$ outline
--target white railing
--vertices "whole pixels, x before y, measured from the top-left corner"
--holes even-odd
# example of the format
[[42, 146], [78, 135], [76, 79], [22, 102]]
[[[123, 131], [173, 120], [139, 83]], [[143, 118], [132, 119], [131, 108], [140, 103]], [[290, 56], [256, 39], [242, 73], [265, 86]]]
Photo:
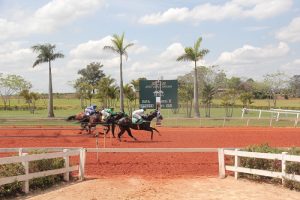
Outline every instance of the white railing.
[[[288, 179], [300, 182], [300, 175], [291, 174], [287, 174], [286, 171], [286, 163], [287, 161], [292, 162], [299, 162], [300, 164], [300, 156], [291, 155], [287, 155], [287, 152], [282, 152], [282, 154], [278, 154], [264, 153], [253, 152], [239, 151], [239, 149], [232, 150], [220, 149], [218, 150], [219, 160], [219, 174], [220, 178], [224, 178], [225, 176], [225, 170], [234, 172], [235, 178], [236, 179], [238, 179], [239, 173], [245, 173], [250, 174], [270, 177], [275, 178], [280, 178], [282, 179], [282, 183], [284, 183], [284, 179]], [[265, 159], [276, 160], [280, 160], [281, 162], [281, 172], [270, 171], [266, 170], [246, 168], [240, 166], [240, 157], [254, 158]], [[225, 155], [235, 156], [234, 157], [234, 164], [233, 166], [225, 165], [225, 158], [224, 160]]]
[[[263, 113], [267, 113], [276, 114], [276, 121], [279, 121], [280, 114], [293, 115], [295, 115], [294, 126], [295, 127], [297, 127], [299, 120], [300, 115], [300, 111], [298, 110], [292, 110], [274, 109], [267, 110], [255, 109], [251, 109], [243, 108], [241, 118], [244, 118], [244, 114], [248, 112], [248, 111], [252, 111], [260, 113], [258, 115], [258, 119], [260, 119], [262, 114]], [[273, 117], [271, 117], [270, 120], [270, 126], [272, 126]]]
[[[47, 176], [51, 175], [64, 174], [64, 180], [69, 181], [70, 172], [79, 170], [78, 176], [80, 181], [84, 179], [84, 174], [86, 155], [86, 149], [80, 148], [82, 149], [63, 149], [63, 152], [44, 153], [38, 154], [33, 154], [29, 155], [28, 153], [24, 153], [23, 148], [18, 148], [19, 156], [16, 156], [0, 158], [0, 165], [16, 163], [21, 163], [24, 167], [25, 174], [21, 175], [8, 177], [4, 177], [0, 178], [0, 186], [18, 181], [24, 181], [23, 187], [23, 191], [28, 194], [29, 190], [29, 180], [36, 178]], [[29, 162], [38, 160], [47, 159], [52, 159], [55, 158], [64, 158], [64, 166], [63, 168], [51, 170], [32, 173], [29, 173]], [[69, 164], [69, 156], [79, 156], [79, 165], [71, 166]], [[7, 150], [3, 149], [0, 152], [15, 152], [16, 148], [7, 149]]]

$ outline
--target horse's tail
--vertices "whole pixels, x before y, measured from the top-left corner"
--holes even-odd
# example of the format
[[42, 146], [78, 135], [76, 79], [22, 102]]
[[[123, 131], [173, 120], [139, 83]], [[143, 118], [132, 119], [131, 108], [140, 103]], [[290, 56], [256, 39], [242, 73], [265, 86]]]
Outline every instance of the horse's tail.
[[76, 119], [76, 115], [71, 115], [73, 116], [69, 116], [66, 120], [68, 121], [75, 120]]

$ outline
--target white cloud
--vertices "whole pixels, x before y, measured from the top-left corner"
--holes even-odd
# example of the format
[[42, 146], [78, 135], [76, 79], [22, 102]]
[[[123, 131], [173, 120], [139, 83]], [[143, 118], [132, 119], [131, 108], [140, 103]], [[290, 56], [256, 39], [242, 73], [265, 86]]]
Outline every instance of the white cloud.
[[256, 78], [261, 78], [262, 75], [267, 73], [274, 72], [279, 69], [280, 64], [286, 59], [286, 57], [290, 50], [289, 46], [285, 42], [281, 42], [276, 46], [255, 47], [250, 45], [246, 45], [231, 52], [223, 52], [214, 64], [218, 65], [225, 69], [226, 72], [230, 75], [244, 76]]
[[174, 43], [170, 45], [166, 48], [166, 50], [161, 53], [160, 56], [160, 60], [165, 60], [172, 61], [172, 60], [176, 61], [177, 57], [178, 57], [184, 53], [184, 48], [181, 43]]
[[286, 64], [282, 65], [280, 69], [286, 73], [287, 74], [291, 75], [300, 74], [300, 59], [295, 59], [297, 60], [293, 60], [293, 61]]
[[103, 5], [103, 0], [53, 0], [48, 3], [42, 7], [38, 9], [30, 16], [16, 19], [16, 18], [11, 21], [7, 19], [0, 18], [0, 33], [1, 31], [0, 39], [5, 39], [9, 38], [22, 37], [30, 34], [37, 33], [47, 33], [52, 32], [56, 30], [64, 25], [81, 17], [87, 15], [91, 13]]
[[217, 63], [228, 64], [232, 64], [236, 65], [241, 64], [256, 64], [270, 61], [271, 60], [283, 57], [284, 56], [289, 52], [289, 48], [287, 44], [283, 42], [280, 42], [277, 47], [271, 46], [263, 47], [265, 48], [256, 47], [249, 45], [245, 45], [241, 48], [239, 48], [231, 52], [223, 52], [219, 57], [217, 61]]
[[[70, 59], [67, 64], [67, 67], [72, 71], [74, 75], [74, 79], [78, 78], [77, 71], [83, 68], [92, 62], [99, 62], [104, 65], [103, 70], [106, 75], [109, 75], [119, 81], [119, 56], [112, 52], [103, 49], [103, 47], [111, 45], [111, 41], [112, 37], [111, 36], [107, 36], [97, 40], [92, 40], [85, 43], [80, 44], [70, 51]], [[129, 76], [132, 66], [131, 57], [138, 56], [136, 55], [141, 55], [148, 50], [148, 46], [140, 45], [138, 41], [128, 41], [124, 40], [125, 44], [130, 43], [134, 43], [134, 46], [128, 47], [128, 53], [129, 57], [127, 61], [124, 59], [123, 63], [123, 67], [124, 79], [131, 78], [129, 81], [135, 77]]]
[[287, 11], [291, 8], [293, 1], [291, 0], [263, 0], [265, 1], [257, 0], [231, 0], [222, 5], [207, 3], [199, 5], [191, 9], [185, 7], [181, 8], [171, 8], [163, 12], [155, 13], [143, 16], [139, 21], [140, 23], [145, 24], [158, 24], [170, 22], [174, 21], [177, 22], [186, 21], [190, 21], [197, 22], [210, 20], [217, 21], [228, 19], [251, 18], [257, 19], [259, 20], [273, 17]]
[[[4, 70], [7, 72], [9, 72], [16, 69], [23, 70], [27, 68], [32, 67], [33, 61], [35, 57], [35, 55], [33, 54], [31, 49], [27, 48], [21, 48], [20, 43], [14, 42], [9, 42], [0, 45], [0, 69]], [[30, 62], [30, 65], [25, 64]]]
[[291, 42], [299, 42], [300, 40], [300, 17], [297, 17], [292, 20], [288, 26], [282, 28], [276, 35], [277, 39], [284, 41]]

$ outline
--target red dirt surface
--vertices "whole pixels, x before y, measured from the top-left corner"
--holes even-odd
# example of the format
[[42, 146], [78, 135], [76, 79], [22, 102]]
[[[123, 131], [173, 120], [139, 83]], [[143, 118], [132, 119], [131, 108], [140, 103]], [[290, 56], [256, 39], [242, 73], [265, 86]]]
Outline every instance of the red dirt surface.
[[[270, 146], [279, 147], [287, 147], [300, 146], [300, 128], [199, 128], [174, 128], [158, 127], [162, 136], [154, 135], [154, 140], [151, 142], [149, 132], [141, 131], [133, 131], [133, 135], [137, 137], [139, 141], [132, 141], [125, 132], [122, 143], [115, 139], [106, 138], [106, 147], [125, 148], [139, 148], [143, 147], [147, 148], [151, 147], [155, 148], [164, 147], [164, 148], [173, 147], [217, 148], [220, 147], [224, 148], [245, 147], [249, 145], [268, 143]], [[218, 173], [218, 166], [217, 153], [99, 153], [99, 163], [96, 159], [96, 153], [87, 153], [86, 172], [87, 176], [105, 177], [109, 177], [121, 175], [133, 175], [137, 176], [167, 178], [181, 176], [216, 176]], [[79, 130], [66, 130], [68, 127], [59, 127], [63, 130], [49, 128], [39, 129], [25, 129], [0, 128], [0, 148], [17, 147], [75, 147], [96, 148], [96, 139], [90, 135], [82, 134], [78, 134]], [[99, 136], [99, 148], [104, 146], [103, 136]]]

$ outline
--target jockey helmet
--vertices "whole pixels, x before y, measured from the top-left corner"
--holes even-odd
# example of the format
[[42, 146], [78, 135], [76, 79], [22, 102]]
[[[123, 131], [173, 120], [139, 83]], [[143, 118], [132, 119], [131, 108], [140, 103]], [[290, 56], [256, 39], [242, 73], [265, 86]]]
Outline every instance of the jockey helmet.
[[92, 108], [95, 109], [98, 107], [96, 105], [92, 105]]

